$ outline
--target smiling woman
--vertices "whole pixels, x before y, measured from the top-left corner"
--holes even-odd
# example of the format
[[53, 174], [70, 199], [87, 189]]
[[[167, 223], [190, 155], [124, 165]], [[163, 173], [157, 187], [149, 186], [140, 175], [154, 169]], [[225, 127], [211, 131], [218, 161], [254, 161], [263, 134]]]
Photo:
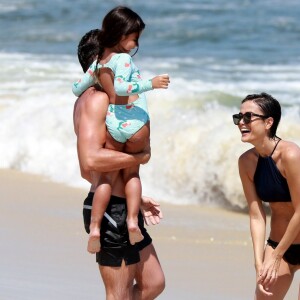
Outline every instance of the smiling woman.
[[[294, 143], [282, 140], [276, 135], [277, 128], [281, 118], [281, 107], [278, 101], [266, 93], [248, 95], [241, 103], [240, 113], [233, 115], [233, 123], [238, 126], [242, 136], [241, 141], [251, 143], [254, 147], [241, 155], [239, 159], [239, 170], [245, 196], [248, 203], [250, 219], [250, 227], [253, 245], [257, 278], [256, 299], [260, 300], [273, 295], [274, 299], [284, 299], [291, 283], [295, 272], [300, 268], [300, 148]], [[270, 234], [265, 247], [266, 233], [266, 215], [261, 201], [269, 203], [271, 211], [271, 227]]]

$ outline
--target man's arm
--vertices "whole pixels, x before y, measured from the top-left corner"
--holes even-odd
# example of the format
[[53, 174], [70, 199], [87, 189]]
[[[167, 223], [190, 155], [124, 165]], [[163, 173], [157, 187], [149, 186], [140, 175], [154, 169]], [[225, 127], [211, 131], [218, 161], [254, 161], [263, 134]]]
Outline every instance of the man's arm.
[[109, 172], [126, 168], [132, 167], [139, 164], [144, 164], [148, 162], [150, 158], [150, 145], [149, 147], [149, 151], [136, 154], [128, 154], [107, 149], [104, 148], [106, 139], [106, 129], [105, 120], [109, 101], [107, 95], [91, 88], [82, 95], [80, 101], [80, 113], [77, 122], [77, 144], [78, 156], [81, 168], [85, 172], [95, 171], [98, 172]]

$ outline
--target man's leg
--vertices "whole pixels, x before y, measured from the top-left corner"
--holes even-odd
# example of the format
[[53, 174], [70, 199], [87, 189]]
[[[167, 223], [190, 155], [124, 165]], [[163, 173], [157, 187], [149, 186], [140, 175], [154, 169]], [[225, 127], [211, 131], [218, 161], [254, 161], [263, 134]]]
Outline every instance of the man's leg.
[[99, 265], [99, 268], [102, 279], [105, 286], [106, 294], [106, 300], [131, 300], [132, 298], [134, 277], [136, 272], [136, 268], [137, 264], [134, 264], [126, 266], [123, 259], [122, 266], [118, 267], [103, 266]]
[[136, 283], [133, 290], [133, 300], [152, 300], [162, 293], [165, 287], [165, 279], [163, 271], [160, 264], [154, 247], [152, 243], [140, 251], [140, 262], [137, 264], [135, 277]]

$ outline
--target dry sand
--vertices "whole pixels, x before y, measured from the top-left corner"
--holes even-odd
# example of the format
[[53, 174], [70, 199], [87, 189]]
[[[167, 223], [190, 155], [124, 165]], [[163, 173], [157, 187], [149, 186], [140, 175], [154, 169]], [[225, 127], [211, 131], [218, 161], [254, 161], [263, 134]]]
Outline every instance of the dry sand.
[[[0, 229], [1, 242], [0, 273], [0, 300], [87, 300], [105, 299], [103, 286], [94, 257], [86, 251], [87, 236], [84, 231], [82, 223], [82, 201], [86, 195], [86, 191], [46, 181], [39, 177], [8, 170], [0, 170], [1, 196], [0, 206], [1, 210]], [[160, 225], [148, 228], [153, 240], [166, 276], [166, 291], [157, 299], [200, 299], [207, 300], [214, 299], [243, 300], [253, 299], [253, 295], [255, 274], [254, 274], [252, 249], [248, 226], [248, 215], [231, 212], [215, 208], [205, 208], [197, 206], [177, 206], [161, 203], [164, 217]], [[296, 300], [300, 275], [298, 271], [286, 300]]]

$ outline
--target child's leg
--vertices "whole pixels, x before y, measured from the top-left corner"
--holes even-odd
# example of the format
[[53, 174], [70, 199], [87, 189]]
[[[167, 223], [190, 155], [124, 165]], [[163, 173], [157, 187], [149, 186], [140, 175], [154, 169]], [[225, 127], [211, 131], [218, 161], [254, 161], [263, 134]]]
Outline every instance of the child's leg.
[[104, 173], [100, 175], [99, 184], [96, 189], [94, 194], [91, 215], [90, 230], [88, 243], [87, 250], [91, 253], [95, 253], [100, 251], [100, 225], [102, 221], [104, 214], [110, 200], [111, 193], [112, 187], [112, 173]]
[[141, 203], [142, 189], [141, 183], [139, 175], [139, 166], [136, 167], [124, 169], [123, 172], [125, 186], [125, 190], [127, 206], [127, 224], [129, 236], [130, 243], [134, 245], [136, 243], [140, 241], [144, 238], [139, 228], [138, 223], [138, 215]]
[[[125, 190], [127, 205], [127, 224], [129, 235], [130, 244], [134, 244], [140, 241], [144, 238], [139, 229], [138, 224], [138, 215], [140, 207], [142, 194], [142, 187], [139, 175], [139, 166], [128, 168], [123, 170], [123, 174], [125, 186]], [[149, 142], [150, 128], [149, 121], [126, 143], [125, 152], [128, 153], [137, 153], [143, 151]]]
[[[97, 186], [95, 190], [91, 214], [90, 233], [89, 235], [88, 246], [87, 248], [90, 253], [95, 253], [100, 251], [100, 227], [104, 214], [109, 203], [112, 191], [112, 187], [118, 174], [118, 171], [106, 173], [99, 174], [95, 174], [95, 177], [92, 182], [96, 182], [95, 186]], [[112, 140], [112, 138], [108, 133], [107, 137], [106, 146], [104, 147], [117, 151], [121, 151], [124, 146], [124, 144], [119, 143]]]

